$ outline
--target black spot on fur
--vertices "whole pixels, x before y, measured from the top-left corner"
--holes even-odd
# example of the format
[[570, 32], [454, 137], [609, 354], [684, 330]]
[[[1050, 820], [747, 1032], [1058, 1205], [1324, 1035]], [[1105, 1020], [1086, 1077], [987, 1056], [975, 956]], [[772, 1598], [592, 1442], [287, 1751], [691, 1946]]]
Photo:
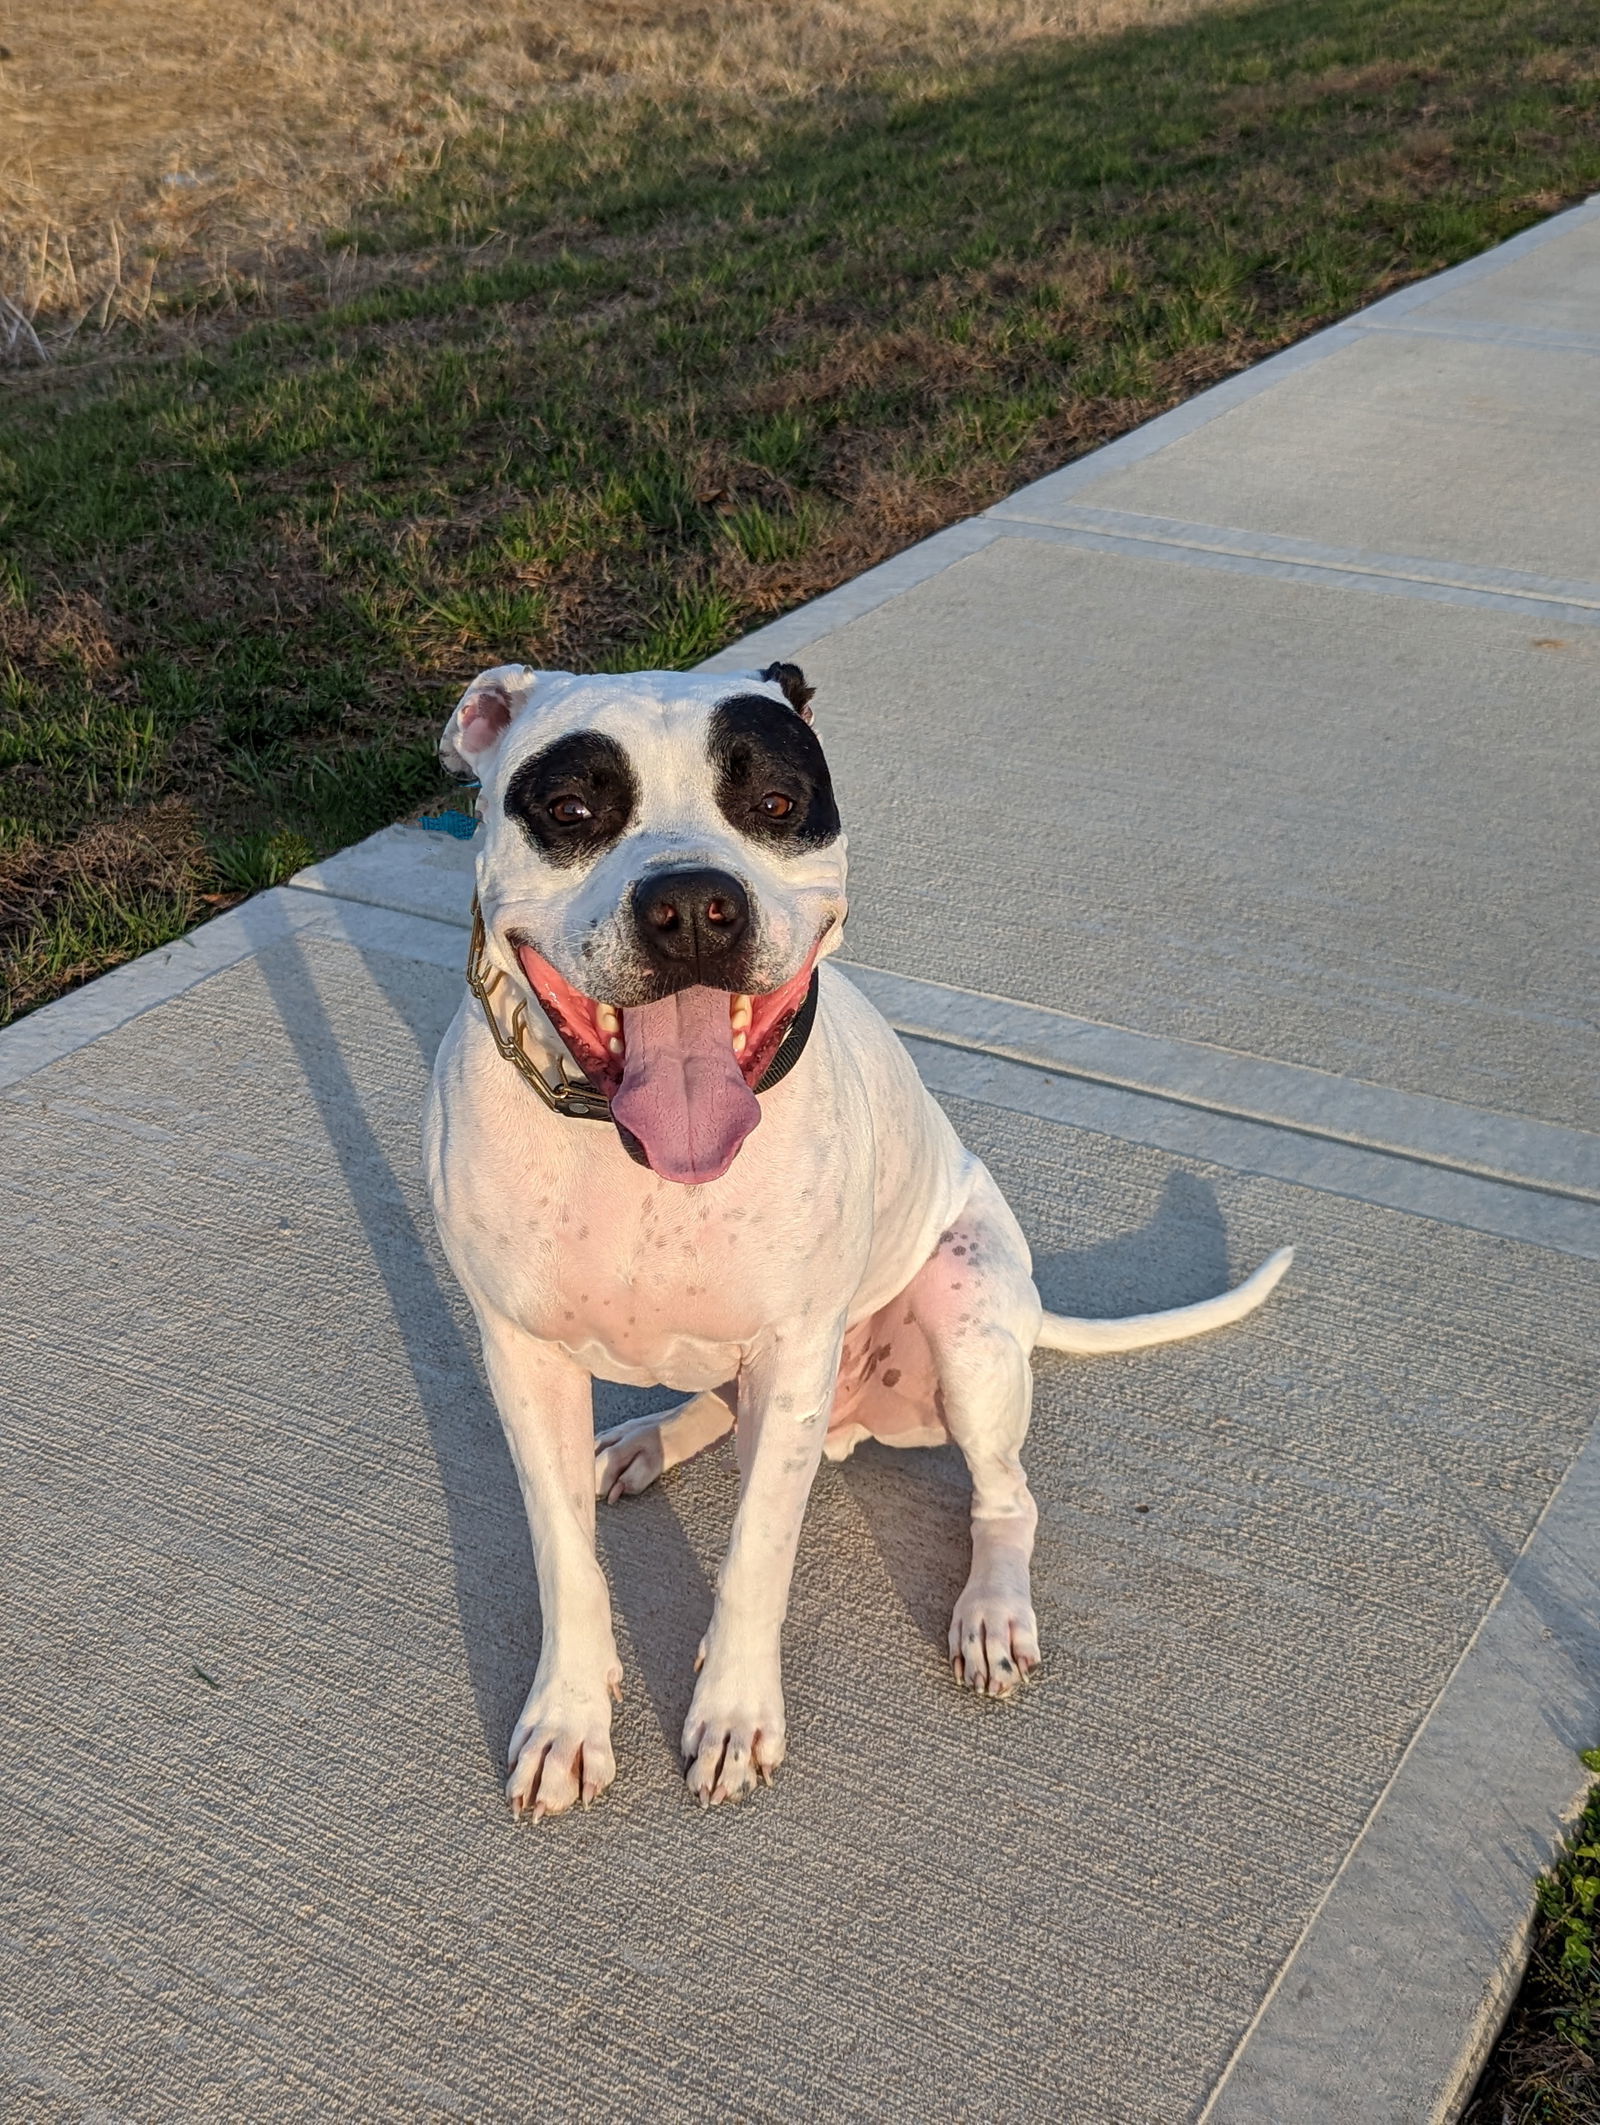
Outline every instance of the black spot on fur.
[[[776, 849], [812, 849], [830, 844], [840, 833], [840, 821], [828, 768], [820, 744], [807, 724], [766, 695], [742, 694], [719, 703], [710, 721], [709, 754], [717, 775], [716, 798], [721, 811], [738, 833]], [[791, 808], [780, 818], [763, 809], [763, 800], [773, 795], [788, 799]]]
[[[511, 778], [504, 801], [505, 811], [550, 863], [567, 868], [590, 860], [614, 844], [626, 830], [638, 806], [638, 783], [626, 753], [614, 737], [596, 732], [578, 732], [558, 740], [522, 764]], [[575, 800], [588, 816], [566, 819], [557, 816], [558, 807]]]

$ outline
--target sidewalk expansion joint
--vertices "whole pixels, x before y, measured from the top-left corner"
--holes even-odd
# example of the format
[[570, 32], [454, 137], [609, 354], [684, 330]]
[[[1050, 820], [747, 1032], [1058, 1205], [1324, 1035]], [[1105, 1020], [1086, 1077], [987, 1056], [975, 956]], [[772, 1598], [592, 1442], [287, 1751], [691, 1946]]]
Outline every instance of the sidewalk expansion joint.
[[1029, 517], [1014, 503], [1000, 504], [988, 519], [1005, 535], [1068, 544], [1093, 550], [1278, 577], [1334, 587], [1425, 598], [1585, 626], [1600, 626], [1600, 583], [1558, 579], [1428, 557], [1339, 548], [1286, 536], [1080, 505], [1057, 505], [1048, 516]]
[[1492, 322], [1474, 323], [1467, 321], [1435, 324], [1419, 321], [1358, 318], [1350, 321], [1360, 331], [1407, 337], [1443, 339], [1489, 346], [1505, 346], [1528, 350], [1600, 356], [1600, 335], [1533, 327], [1521, 327]]
[[1568, 1187], [1408, 1146], [1307, 1122], [1129, 1077], [1072, 1065], [998, 1044], [962, 1038], [891, 1019], [894, 1030], [904, 1038], [962, 1053], [983, 1055], [1045, 1075], [1099, 1086], [1321, 1142], [1329, 1143], [1448, 1173], [1463, 1175], [1534, 1195], [1600, 1208], [1600, 1191]]
[[1546, 1121], [1252, 1053], [1070, 1016], [1056, 1009], [854, 964], [842, 968], [904, 1036], [1175, 1105], [1527, 1191], [1600, 1208], [1600, 1135], [1579, 1126]]

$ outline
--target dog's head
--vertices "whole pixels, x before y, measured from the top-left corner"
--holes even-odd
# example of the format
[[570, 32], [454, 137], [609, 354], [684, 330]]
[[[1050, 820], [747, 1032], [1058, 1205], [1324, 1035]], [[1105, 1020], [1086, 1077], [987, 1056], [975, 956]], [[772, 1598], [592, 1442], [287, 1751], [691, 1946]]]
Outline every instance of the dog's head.
[[505, 665], [481, 674], [462, 697], [440, 741], [446, 767], [478, 775], [484, 838], [476, 870], [491, 960], [533, 994], [584, 1074], [608, 1095], [628, 1146], [664, 1178], [697, 1184], [720, 1176], [761, 1117], [754, 1092], [808, 992], [816, 960], [838, 947], [845, 911], [845, 847], [827, 764], [810, 724], [810, 691], [796, 667], [779, 664], [749, 675], [644, 674], [584, 677]]

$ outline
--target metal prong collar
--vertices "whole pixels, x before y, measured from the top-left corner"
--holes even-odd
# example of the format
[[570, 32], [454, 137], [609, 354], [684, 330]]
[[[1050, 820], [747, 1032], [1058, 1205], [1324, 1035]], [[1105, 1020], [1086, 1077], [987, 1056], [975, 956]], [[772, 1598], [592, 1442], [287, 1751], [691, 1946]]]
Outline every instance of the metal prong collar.
[[472, 929], [466, 973], [468, 987], [480, 1003], [499, 1055], [513, 1066], [551, 1110], [574, 1119], [611, 1120], [610, 1101], [585, 1078], [569, 1076], [564, 1059], [558, 1066], [558, 1078], [553, 1084], [528, 1051], [526, 1043], [527, 1020], [525, 999], [517, 996], [507, 1026], [502, 1026], [497, 1006], [497, 992], [508, 983], [504, 972], [488, 963], [486, 931], [477, 895], [473, 896]]

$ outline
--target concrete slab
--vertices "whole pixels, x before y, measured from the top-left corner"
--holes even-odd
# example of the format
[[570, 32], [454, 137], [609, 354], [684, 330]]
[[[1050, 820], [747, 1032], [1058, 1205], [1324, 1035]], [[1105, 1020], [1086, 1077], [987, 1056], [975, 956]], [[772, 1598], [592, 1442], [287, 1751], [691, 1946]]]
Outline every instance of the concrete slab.
[[[1364, 2116], [1448, 2123], [1467, 2100], [1523, 1975], [1530, 1918], [1528, 1882], [1546, 1863], [1547, 1847], [1528, 1837], [1530, 1793], [1570, 1784], [1572, 1752], [1600, 1725], [1600, 1438], [1592, 1432], [1498, 1600], [1414, 1741], [1377, 1810], [1271, 1991], [1201, 2118], [1210, 2125], [1280, 2125], [1285, 2119]], [[1440, 2073], [1441, 2034], [1466, 2031], [1453, 2072]]]
[[1134, 560], [1019, 539], [995, 544], [810, 648], [806, 666], [852, 836], [851, 959], [1170, 1038], [1195, 1041], [1590, 1130], [1600, 1116], [1593, 1057], [1600, 862], [1589, 799], [1600, 743], [1591, 707], [1600, 654], [1546, 640], [1511, 617]]
[[947, 1457], [870, 1455], [824, 1477], [808, 1525], [790, 1634], [795, 1763], [759, 1807], [703, 1819], [682, 1798], [672, 1746], [731, 1501], [731, 1470], [712, 1459], [605, 1519], [629, 1676], [618, 1790], [594, 1816], [539, 1833], [515, 1830], [497, 1793], [496, 1762], [530, 1663], [537, 1607], [515, 1485], [475, 1368], [469, 1320], [434, 1252], [415, 1172], [415, 1124], [429, 1052], [460, 990], [432, 961], [292, 933], [10, 1087], [15, 1285], [3, 1322], [10, 1378], [30, 1382], [6, 1430], [16, 1520], [9, 1786], [25, 1817], [9, 2000], [13, 2087], [77, 2114], [521, 2114], [1173, 2118], [1198, 2112], [1584, 1438], [1594, 1377], [1593, 1265], [956, 1099], [951, 1112], [1018, 1204], [1055, 1304], [1109, 1312], [1197, 1296], [1289, 1235], [1302, 1250], [1282, 1303], [1227, 1337], [1093, 1366], [1042, 1360], [1032, 1461], [1044, 1516], [1040, 1571], [1052, 1672], [1020, 1709], [968, 1704], [943, 1679], [938, 1637], [959, 1576], [962, 1485]]
[[[1600, 578], [1594, 497], [1600, 489], [1600, 425], [1592, 418], [1600, 383], [1600, 336], [1595, 351], [1486, 344], [1433, 336], [1370, 333], [1231, 410], [1158, 454], [1079, 489], [1079, 499], [1099, 507], [1261, 530], [1347, 548], [1446, 558], [1560, 578]], [[1537, 257], [1595, 238], [1592, 224]], [[1033, 515], [1041, 505], [1017, 496], [1005, 513]]]
[[387, 908], [461, 926], [469, 923], [476, 853], [473, 842], [443, 831], [396, 824], [296, 873], [293, 883], [298, 889], [336, 897], [342, 901]]
[[1577, 219], [1554, 240], [1541, 243], [1489, 272], [1460, 283], [1447, 275], [1414, 291], [1418, 298], [1403, 321], [1417, 329], [1496, 325], [1521, 333], [1549, 333], [1600, 341], [1600, 218]]

